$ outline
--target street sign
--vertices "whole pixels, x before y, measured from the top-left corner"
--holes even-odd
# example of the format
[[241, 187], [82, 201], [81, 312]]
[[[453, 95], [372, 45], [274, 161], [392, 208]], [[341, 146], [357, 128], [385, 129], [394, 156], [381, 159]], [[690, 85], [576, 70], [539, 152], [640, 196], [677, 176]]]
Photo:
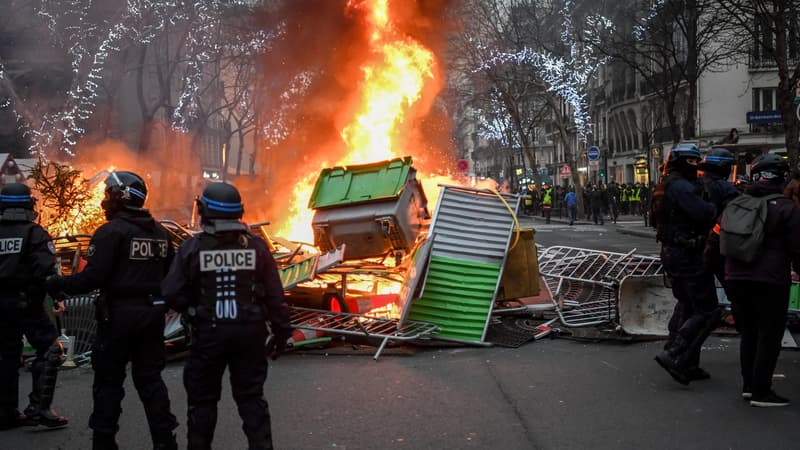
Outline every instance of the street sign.
[[598, 147], [594, 146], [591, 146], [587, 151], [587, 157], [589, 161], [595, 161], [599, 160], [600, 156], [600, 151]]
[[465, 172], [468, 170], [469, 166], [469, 162], [465, 159], [461, 159], [457, 161], [456, 167], [459, 172]]
[[568, 176], [571, 175], [571, 169], [569, 165], [567, 164], [563, 164], [560, 170], [560, 174]]
[[595, 170], [599, 168], [599, 160], [590, 160], [589, 163], [589, 168]]

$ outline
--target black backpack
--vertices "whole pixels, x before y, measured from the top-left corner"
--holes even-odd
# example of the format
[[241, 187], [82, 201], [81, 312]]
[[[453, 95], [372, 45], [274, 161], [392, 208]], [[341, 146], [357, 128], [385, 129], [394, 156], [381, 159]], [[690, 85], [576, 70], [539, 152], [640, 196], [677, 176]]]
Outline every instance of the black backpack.
[[760, 251], [764, 236], [764, 225], [766, 221], [769, 201], [783, 197], [783, 194], [773, 194], [761, 197], [756, 197], [744, 194], [730, 201], [723, 212], [720, 222], [720, 252], [723, 256], [746, 262], [752, 262]]

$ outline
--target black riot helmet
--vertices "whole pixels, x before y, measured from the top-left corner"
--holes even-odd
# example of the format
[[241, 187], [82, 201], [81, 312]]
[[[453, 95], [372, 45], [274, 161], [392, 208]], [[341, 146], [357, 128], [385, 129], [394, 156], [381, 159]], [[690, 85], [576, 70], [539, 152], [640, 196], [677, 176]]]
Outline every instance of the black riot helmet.
[[734, 159], [733, 155], [729, 150], [722, 148], [716, 148], [707, 154], [699, 166], [700, 170], [716, 174], [726, 179], [730, 174]]
[[33, 210], [35, 202], [32, 196], [29, 187], [20, 183], [11, 183], [3, 186], [0, 190], [0, 210], [4, 210], [10, 208], [18, 208], [22, 209]]
[[205, 231], [213, 233], [219, 231], [245, 230], [246, 226], [240, 222], [244, 212], [244, 210], [239, 191], [233, 185], [222, 182], [217, 182], [209, 185], [205, 188], [200, 198], [197, 200], [198, 212], [201, 217], [201, 225]]
[[667, 173], [676, 172], [689, 179], [693, 179], [697, 177], [698, 164], [702, 158], [699, 149], [692, 144], [676, 144], [671, 150], [667, 158]]
[[106, 186], [105, 193], [105, 197], [101, 203], [102, 208], [105, 210], [107, 217], [123, 209], [134, 210], [142, 210], [147, 196], [147, 188], [143, 179], [138, 175], [134, 173], [126, 171], [112, 171], [105, 181]]
[[10, 183], [0, 187], [0, 213], [3, 221], [34, 221], [38, 215], [34, 210], [35, 200], [31, 195], [31, 191], [26, 185], [19, 183]]
[[760, 180], [766, 180], [774, 182], [783, 182], [790, 169], [788, 161], [779, 155], [775, 154], [765, 154], [756, 159], [751, 166], [751, 173], [755, 175]]

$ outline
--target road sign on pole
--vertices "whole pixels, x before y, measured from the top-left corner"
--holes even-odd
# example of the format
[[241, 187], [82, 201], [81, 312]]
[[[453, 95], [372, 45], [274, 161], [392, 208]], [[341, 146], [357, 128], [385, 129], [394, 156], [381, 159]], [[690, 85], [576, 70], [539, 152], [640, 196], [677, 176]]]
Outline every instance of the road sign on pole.
[[589, 161], [595, 161], [599, 160], [600, 156], [600, 151], [598, 147], [594, 146], [591, 146], [587, 151], [587, 157]]

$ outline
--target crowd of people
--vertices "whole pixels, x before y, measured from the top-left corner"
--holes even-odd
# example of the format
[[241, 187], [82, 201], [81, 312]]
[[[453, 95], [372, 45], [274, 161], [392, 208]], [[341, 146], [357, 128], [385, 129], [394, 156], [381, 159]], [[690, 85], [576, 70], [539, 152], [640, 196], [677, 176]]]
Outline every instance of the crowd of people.
[[[649, 204], [653, 187], [643, 183], [625, 183], [619, 184], [613, 181], [607, 184], [601, 183], [588, 183], [583, 190], [582, 195], [585, 220], [592, 220], [596, 224], [604, 224], [606, 218], [615, 223], [620, 215], [647, 216]], [[533, 185], [521, 187], [520, 194], [523, 199], [523, 214], [530, 215], [541, 215], [549, 223], [554, 210], [561, 217], [568, 217], [571, 226], [578, 217], [577, 202], [577, 194], [574, 186], [565, 186], [544, 184], [538, 189]]]
[[[52, 408], [55, 381], [63, 355], [57, 332], [43, 305], [47, 292], [55, 299], [99, 290], [95, 306], [97, 332], [92, 345], [91, 360], [94, 376], [92, 389], [93, 411], [88, 421], [92, 432], [91, 449], [116, 450], [125, 379], [130, 362], [132, 380], [145, 411], [154, 449], [177, 449], [175, 431], [179, 423], [171, 408], [168, 390], [161, 375], [165, 365], [164, 325], [167, 308], [181, 312], [192, 332], [192, 343], [183, 376], [188, 401], [187, 437], [189, 449], [211, 449], [225, 370], [229, 370], [231, 389], [250, 449], [273, 449], [269, 408], [263, 394], [269, 357], [275, 358], [283, 350], [290, 335], [289, 315], [275, 262], [264, 240], [249, 233], [249, 227], [241, 221], [244, 209], [238, 189], [227, 183], [211, 183], [197, 200], [202, 231], [183, 243], [176, 253], [165, 230], [144, 207], [148, 189], [143, 179], [133, 172], [112, 172], [105, 181], [106, 189], [102, 204], [107, 220], [92, 236], [86, 255], [85, 268], [64, 278], [57, 272], [55, 252], [51, 237], [35, 220], [34, 200], [27, 186], [17, 183], [6, 184], [0, 194], [0, 306], [0, 430], [25, 426], [64, 427], [69, 422]], [[29, 406], [21, 412], [18, 403], [23, 334], [34, 347], [33, 386]]]

